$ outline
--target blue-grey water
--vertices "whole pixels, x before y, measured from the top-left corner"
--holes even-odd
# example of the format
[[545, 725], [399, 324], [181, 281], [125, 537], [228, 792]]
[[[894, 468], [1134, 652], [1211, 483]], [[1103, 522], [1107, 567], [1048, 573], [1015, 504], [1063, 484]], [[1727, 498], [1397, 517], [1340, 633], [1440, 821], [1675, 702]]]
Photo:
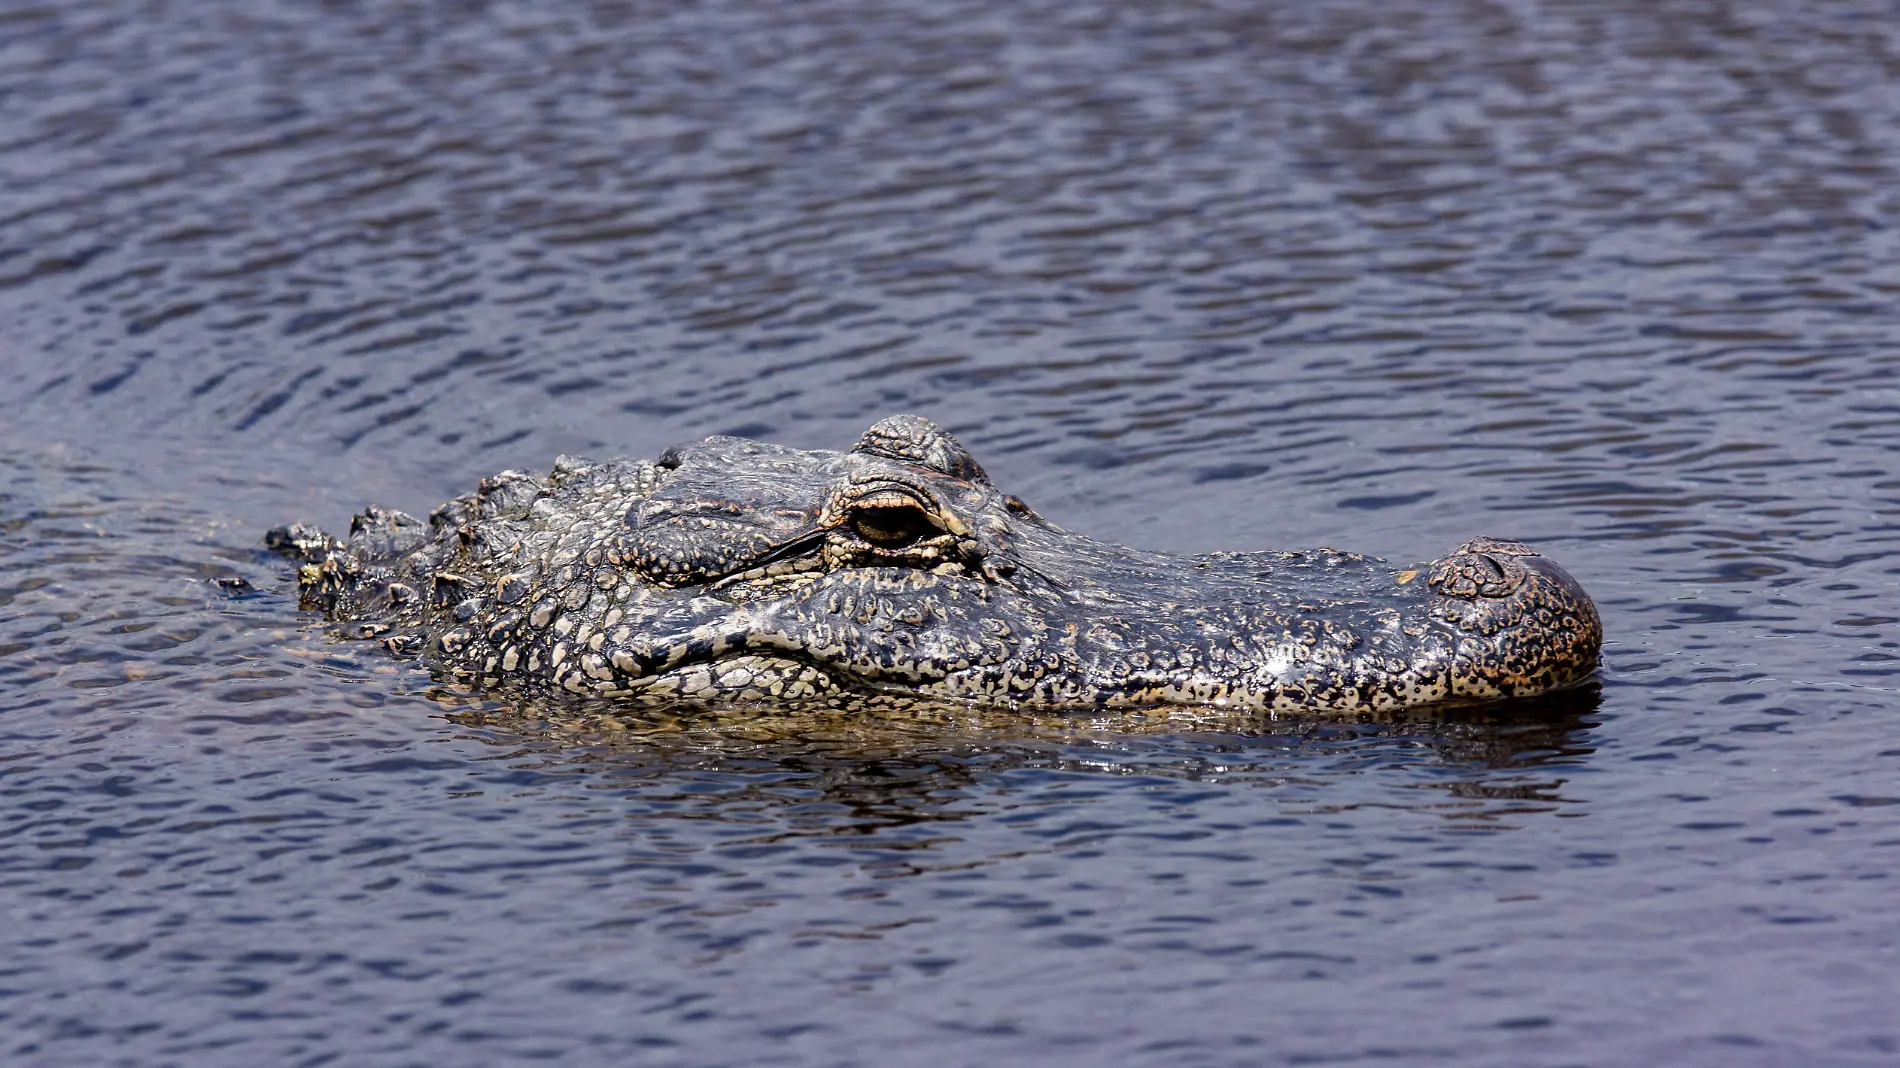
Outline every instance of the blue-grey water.
[[[1125, 3], [194, 0], [0, 1], [0, 1061], [8, 1065], [1583, 1065], [1900, 1064], [1900, 476], [1900, 12], [1890, 3], [1380, 0]], [[1004, 486], [1068, 528], [1144, 547], [1185, 551], [1326, 545], [1418, 560], [1482, 533], [1535, 542], [1597, 595], [1609, 636], [1600, 686], [1563, 703], [1442, 724], [1237, 723], [1147, 730], [1085, 720], [933, 715], [879, 722], [728, 722], [692, 714], [578, 723], [563, 711], [450, 700], [419, 666], [326, 636], [259, 539], [290, 518], [337, 527], [370, 500], [420, 513], [502, 467], [545, 469], [559, 452], [644, 455], [713, 432], [833, 449], [899, 410], [945, 422]]]

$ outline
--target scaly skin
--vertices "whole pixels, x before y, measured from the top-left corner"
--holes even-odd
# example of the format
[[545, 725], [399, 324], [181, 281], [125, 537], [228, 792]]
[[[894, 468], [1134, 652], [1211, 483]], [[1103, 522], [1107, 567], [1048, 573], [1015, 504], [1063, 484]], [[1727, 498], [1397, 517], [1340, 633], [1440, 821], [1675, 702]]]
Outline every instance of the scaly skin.
[[1597, 666], [1602, 630], [1592, 601], [1566, 573], [1522, 543], [1479, 538], [1439, 561], [1406, 567], [1330, 549], [1175, 556], [1098, 543], [1055, 526], [995, 487], [953, 437], [920, 416], [895, 416], [876, 424], [850, 452], [804, 451], [724, 436], [669, 450], [659, 461], [560, 459], [545, 479], [506, 471], [438, 509], [426, 523], [374, 506], [357, 517], [346, 543], [300, 525], [271, 531], [269, 544], [303, 561], [298, 575], [303, 604], [398, 653], [423, 654], [447, 674], [478, 686], [529, 685], [588, 695], [766, 700], [868, 690], [947, 697], [1021, 709], [1196, 704], [1310, 713], [1392, 712], [1440, 701], [1532, 695], [1584, 680]]

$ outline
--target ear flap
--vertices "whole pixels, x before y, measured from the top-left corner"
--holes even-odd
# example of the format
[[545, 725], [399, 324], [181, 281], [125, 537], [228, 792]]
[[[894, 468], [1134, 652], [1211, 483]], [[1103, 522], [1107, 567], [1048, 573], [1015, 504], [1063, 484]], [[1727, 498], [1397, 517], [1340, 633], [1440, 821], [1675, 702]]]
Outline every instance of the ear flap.
[[990, 486], [987, 475], [955, 438], [935, 423], [921, 416], [905, 414], [888, 417], [875, 424], [862, 435], [852, 451], [907, 463], [983, 486]]

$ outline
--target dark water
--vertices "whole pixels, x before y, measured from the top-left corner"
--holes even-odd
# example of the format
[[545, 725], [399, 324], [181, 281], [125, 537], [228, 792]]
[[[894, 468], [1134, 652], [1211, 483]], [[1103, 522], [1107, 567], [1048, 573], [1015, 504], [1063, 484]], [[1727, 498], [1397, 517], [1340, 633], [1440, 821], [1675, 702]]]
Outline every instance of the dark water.
[[[1896, 589], [1900, 560], [1900, 14], [1891, 3], [689, 4], [240, 2], [0, 4], [0, 1044], [7, 1065], [1116, 1064], [1788, 1065], [1900, 1063], [1900, 750]], [[1146, 547], [1193, 550], [1324, 544], [1419, 559], [1481, 532], [1534, 541], [1597, 594], [1610, 637], [1600, 695], [1453, 725], [1231, 724], [1198, 731], [925, 714], [886, 723], [646, 721], [616, 732], [540, 710], [443, 702], [417, 667], [325, 640], [257, 541], [291, 517], [337, 525], [369, 499], [421, 511], [503, 466], [544, 468], [559, 451], [643, 454], [714, 431], [840, 448], [879, 416], [908, 409], [949, 424], [1003, 485], [1067, 526]]]

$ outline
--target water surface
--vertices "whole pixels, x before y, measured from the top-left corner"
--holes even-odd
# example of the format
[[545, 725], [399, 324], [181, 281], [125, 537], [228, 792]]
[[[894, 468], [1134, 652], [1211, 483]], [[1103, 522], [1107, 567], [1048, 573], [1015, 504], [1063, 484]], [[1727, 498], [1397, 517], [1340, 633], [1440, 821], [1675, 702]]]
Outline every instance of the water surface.
[[[1900, 21], [1887, 3], [804, 3], [20, 3], [0, 19], [0, 873], [0, 1055], [10, 1064], [1193, 1064], [1716, 1065], [1889, 1064], [1900, 1058], [1900, 733], [1894, 730], [1900, 419]], [[338, 528], [369, 500], [422, 512], [502, 467], [545, 469], [559, 452], [642, 455], [713, 432], [837, 449], [894, 411], [923, 412], [956, 431], [1002, 486], [1069, 528], [1149, 548], [1187, 551], [1325, 545], [1418, 560], [1481, 533], [1533, 541], [1596, 593], [1609, 637], [1600, 690], [1450, 722], [1152, 724], [988, 717], [931, 708], [877, 722], [655, 713], [620, 722], [441, 695], [423, 670], [329, 638], [297, 605], [261, 532], [296, 517]]]

